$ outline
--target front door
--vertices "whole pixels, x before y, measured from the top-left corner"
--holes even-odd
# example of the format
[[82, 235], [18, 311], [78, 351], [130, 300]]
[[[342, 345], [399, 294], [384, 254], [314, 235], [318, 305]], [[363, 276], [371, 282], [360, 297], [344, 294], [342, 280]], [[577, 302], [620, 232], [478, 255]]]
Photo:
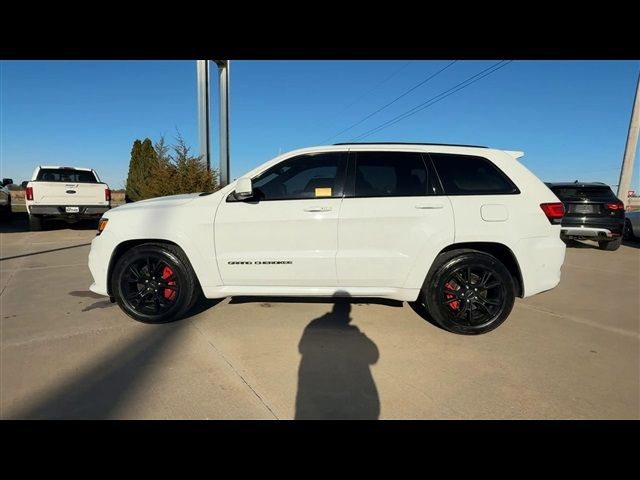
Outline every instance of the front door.
[[215, 246], [218, 265], [224, 285], [238, 286], [337, 286], [335, 259], [337, 251], [338, 225], [346, 167], [346, 152], [325, 153], [300, 155], [281, 162], [253, 178], [254, 196], [247, 201], [235, 201], [233, 194], [221, 203], [216, 215], [215, 226]]

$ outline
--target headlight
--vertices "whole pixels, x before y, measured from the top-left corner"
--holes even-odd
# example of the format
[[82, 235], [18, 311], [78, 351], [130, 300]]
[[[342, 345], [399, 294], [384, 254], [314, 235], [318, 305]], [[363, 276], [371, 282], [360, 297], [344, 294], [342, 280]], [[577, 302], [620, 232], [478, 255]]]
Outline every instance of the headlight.
[[99, 222], [97, 235], [101, 235], [99, 234], [106, 228], [108, 221], [109, 220], [105, 218], [101, 218]]

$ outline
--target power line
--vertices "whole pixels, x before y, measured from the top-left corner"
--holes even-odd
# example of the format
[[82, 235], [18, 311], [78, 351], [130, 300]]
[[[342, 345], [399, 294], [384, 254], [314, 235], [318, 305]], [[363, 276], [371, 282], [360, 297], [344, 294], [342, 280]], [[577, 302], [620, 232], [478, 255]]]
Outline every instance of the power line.
[[356, 98], [355, 100], [344, 107], [339, 113], [340, 113], [346, 110], [357, 103], [364, 98], [369, 95], [376, 90], [382, 85], [390, 80], [407, 67], [413, 61], [411, 60], [405, 63], [391, 74], [377, 84], [365, 93]]
[[426, 83], [457, 62], [457, 60], [454, 60], [444, 67], [409, 89], [394, 99], [357, 122], [342, 130], [336, 134], [324, 140], [319, 143], [323, 144], [344, 133], [359, 125], [370, 118], [393, 104], [413, 91]]
[[507, 61], [503, 60], [493, 65], [470, 77], [451, 88], [446, 90], [424, 102], [380, 125], [371, 129], [356, 137], [349, 141], [354, 141], [365, 138], [407, 118], [431, 106], [449, 96], [465, 88], [511, 63], [511, 60]]

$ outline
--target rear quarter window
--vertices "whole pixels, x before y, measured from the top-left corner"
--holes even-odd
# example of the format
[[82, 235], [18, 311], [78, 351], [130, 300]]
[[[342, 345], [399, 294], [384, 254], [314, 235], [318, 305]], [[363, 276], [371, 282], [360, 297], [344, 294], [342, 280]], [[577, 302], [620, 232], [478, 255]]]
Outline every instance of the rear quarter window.
[[498, 168], [486, 158], [477, 156], [453, 154], [429, 153], [446, 195], [481, 195], [504, 194], [516, 194], [521, 193], [516, 185]]

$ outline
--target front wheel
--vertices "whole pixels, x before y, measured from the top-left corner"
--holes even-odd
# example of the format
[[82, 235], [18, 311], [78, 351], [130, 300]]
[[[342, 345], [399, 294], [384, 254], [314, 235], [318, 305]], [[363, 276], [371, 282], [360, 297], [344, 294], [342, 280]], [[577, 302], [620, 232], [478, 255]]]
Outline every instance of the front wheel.
[[182, 318], [192, 306], [194, 298], [199, 290], [195, 275], [186, 257], [181, 250], [172, 245], [154, 244], [149, 243], [137, 246], [126, 252], [116, 263], [111, 279], [111, 291], [120, 307], [125, 313], [136, 320], [146, 323], [166, 323]]
[[604, 241], [600, 241], [598, 242], [599, 248], [602, 250], [613, 251], [618, 250], [621, 245], [622, 241], [622, 237], [618, 237], [617, 239], [613, 240]]
[[496, 328], [504, 322], [513, 308], [515, 297], [514, 283], [508, 270], [497, 258], [483, 252], [471, 250], [466, 250], [458, 252], [449, 252], [440, 256], [433, 273], [426, 281], [420, 296], [421, 302], [426, 308], [433, 319], [444, 329], [457, 334], [474, 335], [486, 333]]

